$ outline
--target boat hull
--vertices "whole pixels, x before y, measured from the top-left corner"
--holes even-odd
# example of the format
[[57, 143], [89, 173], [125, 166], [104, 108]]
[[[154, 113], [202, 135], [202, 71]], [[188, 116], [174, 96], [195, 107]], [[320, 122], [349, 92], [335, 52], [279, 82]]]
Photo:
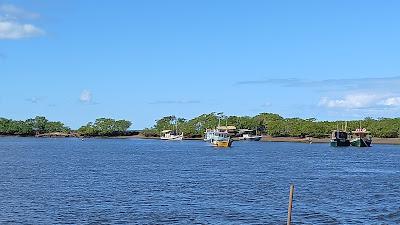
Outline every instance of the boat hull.
[[371, 140], [359, 138], [356, 138], [351, 140], [351, 145], [355, 147], [370, 147], [371, 145], [372, 140], [371, 142]]
[[176, 136], [164, 137], [160, 137], [161, 140], [169, 140], [178, 141], [183, 140], [183, 136], [182, 135], [178, 135]]
[[216, 140], [218, 141], [213, 141], [213, 143], [212, 144], [217, 147], [228, 148], [226, 147], [231, 147], [232, 141], [230, 140]]
[[243, 137], [239, 138], [240, 140], [251, 141], [260, 141], [262, 137], [263, 136], [254, 136], [250, 137]]
[[330, 146], [333, 147], [347, 147], [351, 145], [349, 144], [351, 144], [349, 140], [331, 140], [330, 142]]

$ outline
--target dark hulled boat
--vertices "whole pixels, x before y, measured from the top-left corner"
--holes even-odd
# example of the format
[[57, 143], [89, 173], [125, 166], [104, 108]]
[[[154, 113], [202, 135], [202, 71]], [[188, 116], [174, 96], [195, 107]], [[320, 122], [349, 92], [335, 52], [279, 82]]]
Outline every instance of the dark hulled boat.
[[336, 130], [334, 131], [333, 131], [331, 136], [330, 145], [332, 147], [345, 147], [350, 146], [350, 142], [348, 138], [348, 133], [345, 131]]

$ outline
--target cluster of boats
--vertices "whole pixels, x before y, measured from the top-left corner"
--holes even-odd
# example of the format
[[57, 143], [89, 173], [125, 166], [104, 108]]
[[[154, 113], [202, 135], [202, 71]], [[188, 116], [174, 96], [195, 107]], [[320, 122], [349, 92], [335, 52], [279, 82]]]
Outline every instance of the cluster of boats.
[[[347, 123], [344, 129], [337, 129], [333, 131], [331, 135], [330, 146], [335, 147], [345, 147], [349, 146], [360, 147], [370, 147], [372, 142], [371, 137], [366, 129], [361, 127], [351, 132], [347, 132]], [[209, 143], [214, 146], [219, 147], [231, 147], [233, 141], [232, 136], [233, 138], [232, 131], [236, 130], [236, 127], [232, 126], [221, 126], [220, 125], [215, 129], [207, 129], [203, 140]], [[241, 129], [236, 137], [240, 140], [257, 141], [261, 140], [262, 136], [261, 135], [257, 135], [257, 131], [252, 130], [246, 129]], [[177, 124], [174, 130], [165, 130], [161, 132], [160, 139], [165, 140], [183, 140], [183, 132], [178, 133]]]
[[348, 132], [347, 133], [346, 128], [342, 130], [338, 129], [332, 132], [331, 136], [330, 145], [330, 146], [335, 147], [345, 147], [349, 146], [360, 147], [370, 147], [372, 142], [372, 139], [368, 131], [360, 126], [361, 127], [355, 130], [356, 131]]
[[[261, 140], [262, 136], [257, 134], [257, 129], [256, 131], [248, 129], [243, 129], [239, 130], [238, 134], [236, 134], [236, 127], [232, 126], [224, 125], [226, 126], [221, 126], [219, 121], [217, 128], [213, 129], [206, 129], [203, 140], [209, 143], [214, 146], [219, 147], [231, 147], [233, 140], [233, 136], [240, 140], [257, 141]], [[175, 124], [174, 130], [163, 130], [160, 135], [160, 140], [183, 140], [183, 132], [178, 132], [177, 124]]]
[[[236, 128], [232, 126], [219, 126], [215, 129], [207, 129], [205, 132], [204, 138], [203, 140], [210, 143], [212, 145], [218, 147], [231, 147], [233, 140], [232, 134], [231, 130], [235, 130]], [[256, 141], [260, 141], [263, 136], [255, 134], [253, 130], [245, 129], [239, 131], [239, 136], [237, 137], [239, 140]], [[183, 140], [183, 132], [179, 133], [175, 130], [165, 130], [161, 132], [160, 139], [163, 140]]]

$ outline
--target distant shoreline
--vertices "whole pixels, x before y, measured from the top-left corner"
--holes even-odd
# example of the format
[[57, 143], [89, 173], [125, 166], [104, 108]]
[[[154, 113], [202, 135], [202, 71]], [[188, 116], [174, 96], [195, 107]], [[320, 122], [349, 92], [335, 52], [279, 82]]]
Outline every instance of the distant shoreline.
[[[154, 139], [158, 141], [159, 137], [146, 137], [142, 135], [122, 136], [107, 137], [97, 136], [83, 137], [85, 136], [77, 136], [69, 134], [64, 136], [62, 135], [42, 135], [36, 138], [93, 138], [116, 139]], [[263, 136], [260, 142], [289, 142], [306, 143], [310, 143], [309, 138], [287, 137], [279, 137]], [[400, 138], [373, 138], [373, 144], [385, 144], [400, 145]], [[329, 143], [331, 139], [327, 138], [312, 138], [312, 143]], [[34, 136], [29, 136], [7, 135], [0, 135], [0, 137], [36, 137]], [[204, 139], [202, 138], [184, 138], [184, 140], [197, 140], [199, 141]], [[235, 141], [240, 141], [236, 138], [234, 138]]]
[[[305, 143], [309, 144], [310, 142], [308, 138], [288, 137], [277, 137], [265, 136], [265, 134], [261, 140], [261, 142], [290, 142]], [[372, 138], [373, 142], [371, 143], [376, 144], [387, 144], [400, 145], [400, 138]], [[142, 135], [136, 135], [132, 136], [125, 136], [111, 137], [109, 138], [113, 138], [130, 139], [128, 138], [137, 139], [161, 139], [158, 137], [146, 137]], [[329, 143], [331, 139], [327, 138], [313, 138], [311, 139], [313, 143]], [[184, 140], [203, 140], [203, 138], [184, 138]], [[234, 138], [235, 141], [240, 141], [236, 138]]]

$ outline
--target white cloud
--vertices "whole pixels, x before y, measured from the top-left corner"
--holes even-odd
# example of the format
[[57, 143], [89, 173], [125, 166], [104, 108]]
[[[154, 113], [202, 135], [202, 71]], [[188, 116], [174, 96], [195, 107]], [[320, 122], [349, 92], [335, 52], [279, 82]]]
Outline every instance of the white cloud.
[[332, 99], [327, 97], [320, 98], [319, 106], [323, 106], [329, 108], [337, 108], [352, 109], [379, 108], [400, 106], [400, 97], [392, 97], [394, 96], [388, 97], [387, 95], [383, 95], [364, 93], [358, 93], [354, 94], [349, 94], [341, 98], [336, 99]]
[[45, 32], [31, 24], [21, 24], [16, 22], [10, 21], [0, 21], [0, 39], [18, 39], [32, 37], [39, 36], [45, 34], [43, 33]]
[[29, 12], [12, 5], [6, 4], [2, 4], [4, 5], [0, 5], [0, 39], [17, 39], [33, 37], [43, 35], [45, 32], [33, 24], [20, 21], [26, 19], [35, 19], [39, 17], [39, 14]]
[[80, 96], [79, 100], [84, 103], [91, 103], [92, 101], [92, 93], [88, 90], [83, 90]]
[[400, 106], [400, 97], [392, 97], [388, 98], [384, 100], [383, 100], [382, 104], [386, 106]]

